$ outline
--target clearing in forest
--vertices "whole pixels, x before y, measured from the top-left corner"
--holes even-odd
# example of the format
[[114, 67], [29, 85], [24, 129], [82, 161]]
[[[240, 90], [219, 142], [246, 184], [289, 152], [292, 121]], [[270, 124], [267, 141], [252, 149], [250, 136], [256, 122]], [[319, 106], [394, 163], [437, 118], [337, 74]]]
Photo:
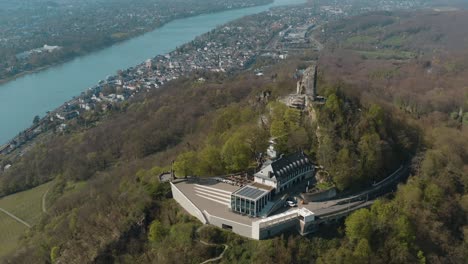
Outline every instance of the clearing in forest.
[[[32, 226], [38, 222], [43, 213], [42, 202], [43, 204], [43, 196], [52, 185], [52, 181], [29, 190], [10, 195], [2, 198], [0, 198], [0, 208], [4, 210]], [[16, 248], [18, 241], [21, 236], [28, 228], [25, 224], [0, 210], [0, 257], [4, 256]]]

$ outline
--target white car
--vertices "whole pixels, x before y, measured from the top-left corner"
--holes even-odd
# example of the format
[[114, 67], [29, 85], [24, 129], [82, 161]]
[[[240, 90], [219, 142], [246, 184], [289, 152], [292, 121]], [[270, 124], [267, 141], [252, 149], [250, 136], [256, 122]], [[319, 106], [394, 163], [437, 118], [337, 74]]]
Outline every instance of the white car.
[[297, 203], [296, 203], [292, 201], [286, 201], [286, 205], [287, 205], [291, 207], [297, 207]]

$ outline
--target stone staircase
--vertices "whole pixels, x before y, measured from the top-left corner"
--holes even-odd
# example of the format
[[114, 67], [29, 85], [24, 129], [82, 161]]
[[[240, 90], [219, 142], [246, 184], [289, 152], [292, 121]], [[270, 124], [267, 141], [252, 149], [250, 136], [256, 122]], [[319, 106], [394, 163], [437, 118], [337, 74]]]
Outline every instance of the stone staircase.
[[231, 192], [223, 190], [216, 189], [208, 186], [203, 185], [195, 184], [194, 190], [196, 195], [205, 199], [224, 205], [229, 207], [231, 202]]

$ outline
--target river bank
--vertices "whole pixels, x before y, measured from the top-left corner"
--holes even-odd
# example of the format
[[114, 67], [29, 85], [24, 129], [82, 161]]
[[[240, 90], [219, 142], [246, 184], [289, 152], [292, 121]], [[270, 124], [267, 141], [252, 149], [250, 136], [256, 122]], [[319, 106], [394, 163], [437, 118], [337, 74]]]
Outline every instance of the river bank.
[[194, 13], [177, 15], [170, 19], [163, 21], [157, 25], [151, 26], [142, 30], [138, 30], [133, 32], [126, 32], [121, 35], [117, 37], [112, 36], [112, 41], [107, 45], [101, 46], [97, 46], [70, 56], [66, 56], [46, 65], [40, 66], [36, 68], [28, 70], [22, 71], [14, 75], [4, 78], [0, 78], [0, 86], [9, 82], [30, 74], [38, 73], [45, 70], [70, 61], [74, 59], [79, 57], [88, 55], [94, 52], [98, 52], [99, 51], [129, 40], [136, 37], [146, 34], [159, 28], [170, 22], [178, 19], [182, 19], [195, 16], [209, 14], [231, 10], [267, 5], [273, 3], [275, 0], [264, 0], [249, 6], [236, 6], [232, 8], [216, 9], [205, 12]]
[[158, 54], [166, 54], [218, 26], [245, 16], [260, 13], [274, 7], [283, 5], [304, 3], [304, 0], [277, 0], [273, 3], [268, 5], [232, 10], [175, 20], [151, 32], [114, 45], [110, 47], [72, 60], [68, 62], [45, 69], [39, 72], [23, 76], [0, 86], [0, 141], [2, 145], [23, 130], [30, 126], [35, 115], [44, 116], [45, 113], [58, 107], [72, 98], [79, 95], [88, 88], [93, 86], [108, 76], [115, 75], [116, 71], [135, 66]]

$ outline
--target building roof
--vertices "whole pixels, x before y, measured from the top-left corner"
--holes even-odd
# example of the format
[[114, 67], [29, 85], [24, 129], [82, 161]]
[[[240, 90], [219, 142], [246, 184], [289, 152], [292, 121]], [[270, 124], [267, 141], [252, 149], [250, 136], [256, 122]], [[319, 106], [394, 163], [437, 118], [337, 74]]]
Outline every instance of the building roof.
[[277, 181], [287, 177], [291, 173], [306, 166], [312, 165], [309, 158], [302, 152], [297, 152], [287, 156], [282, 156], [278, 159], [274, 161], [270, 164], [264, 167], [258, 172], [255, 175], [255, 177], [270, 179]]
[[233, 193], [235, 195], [239, 197], [242, 197], [247, 198], [251, 200], [256, 200], [260, 198], [269, 192], [268, 190], [262, 189], [251, 185], [247, 185]]
[[263, 189], [269, 191], [273, 190], [274, 188], [270, 186], [262, 184], [257, 182], [254, 182], [249, 185], [252, 186], [253, 186], [257, 188]]
[[194, 206], [204, 213], [238, 223], [250, 226], [255, 219], [255, 218], [244, 216], [231, 211], [227, 203], [230, 203], [230, 194], [238, 190], [239, 187], [209, 179], [203, 179], [198, 182], [197, 181], [179, 180], [173, 182], [174, 186], [187, 197]]

